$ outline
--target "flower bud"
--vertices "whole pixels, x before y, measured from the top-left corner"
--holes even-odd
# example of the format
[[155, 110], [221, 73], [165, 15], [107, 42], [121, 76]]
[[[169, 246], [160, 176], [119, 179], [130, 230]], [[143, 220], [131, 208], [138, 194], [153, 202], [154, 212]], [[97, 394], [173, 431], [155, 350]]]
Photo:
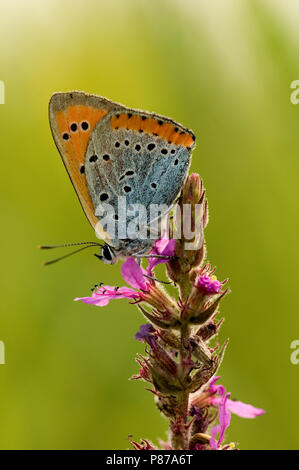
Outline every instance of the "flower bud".
[[202, 262], [204, 255], [204, 240], [203, 233], [204, 223], [207, 222], [207, 207], [204, 200], [205, 194], [202, 182], [198, 174], [192, 174], [187, 179], [181, 193], [178, 203], [178, 209], [180, 216], [175, 217], [173, 229], [173, 235], [177, 240], [175, 248], [175, 256], [167, 265], [168, 274], [171, 279], [180, 284], [186, 282], [187, 275], [191, 270]]
[[150, 370], [147, 359], [141, 355], [138, 354], [136, 360], [137, 362], [140, 366], [141, 367], [138, 375], [134, 375], [129, 379], [132, 380], [143, 380], [148, 382], [153, 383], [152, 377], [150, 371]]
[[155, 309], [159, 312], [163, 312], [167, 316], [170, 318], [175, 319], [179, 317], [179, 311], [177, 305], [174, 301], [162, 287], [153, 282], [147, 292], [142, 292], [141, 296], [141, 300], [145, 302]]
[[152, 314], [145, 309], [139, 304], [138, 307], [143, 314], [146, 318], [148, 320], [156, 326], [162, 329], [164, 329], [175, 328], [178, 324], [179, 326], [179, 321], [175, 318], [169, 319], [165, 314], [164, 317], [161, 315], [159, 315], [159, 312], [153, 310]]
[[198, 448], [202, 449], [203, 447], [209, 445], [210, 439], [211, 437], [208, 435], [204, 433], [197, 433], [193, 435], [189, 442], [189, 446], [190, 450], [198, 450]]
[[152, 445], [148, 440], [144, 439], [143, 438], [140, 442], [140, 444], [136, 442], [131, 440], [129, 441], [132, 446], [135, 450], [157, 450], [157, 448]]
[[[214, 301], [208, 303], [208, 305], [205, 304], [202, 309], [202, 310], [197, 311], [194, 312], [194, 304], [189, 305], [193, 307], [192, 310], [194, 313], [193, 312], [190, 316], [190, 320], [189, 318], [190, 323], [194, 325], [198, 325], [206, 323], [217, 311], [217, 309], [221, 299], [227, 294], [228, 290], [226, 290], [219, 295], [217, 297]], [[195, 304], [195, 310], [197, 306]]]
[[202, 363], [206, 364], [210, 364], [212, 359], [212, 355], [211, 351], [201, 338], [199, 336], [195, 335], [195, 336], [190, 337], [189, 342], [190, 348], [192, 353], [195, 357], [197, 359]]
[[220, 349], [218, 354], [214, 356], [211, 360], [209, 364], [203, 364], [199, 370], [193, 375], [189, 389], [190, 392], [195, 392], [198, 390], [210, 380], [217, 371], [222, 361], [226, 348], [228, 344], [228, 340], [226, 340]]
[[182, 391], [182, 385], [176, 376], [171, 374], [166, 370], [162, 367], [160, 363], [152, 358], [150, 361], [150, 369], [153, 380], [153, 384], [156, 390], [164, 394], [169, 395], [175, 394]]
[[195, 313], [190, 315], [190, 322], [194, 324], [202, 324], [209, 320], [216, 312], [220, 300], [228, 291], [228, 289], [224, 291], [221, 290], [226, 281], [220, 282], [213, 273], [216, 269], [210, 270], [210, 265], [205, 265], [204, 267], [198, 270], [193, 270], [192, 275], [193, 286], [187, 302], [190, 310]]
[[205, 342], [209, 340], [218, 333], [218, 331], [224, 319], [223, 318], [216, 324], [213, 320], [207, 324], [206, 324], [199, 328], [195, 335], [197, 335]]
[[219, 366], [219, 362], [217, 357], [212, 359], [211, 359], [210, 363], [202, 365], [198, 371], [193, 375], [189, 390], [190, 392], [194, 392], [201, 388], [204, 385], [211, 379], [216, 372]]

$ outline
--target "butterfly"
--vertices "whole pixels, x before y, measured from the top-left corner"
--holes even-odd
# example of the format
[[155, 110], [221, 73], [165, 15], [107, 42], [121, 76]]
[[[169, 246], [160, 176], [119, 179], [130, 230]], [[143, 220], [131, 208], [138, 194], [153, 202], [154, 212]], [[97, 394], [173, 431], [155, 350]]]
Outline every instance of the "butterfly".
[[[99, 208], [108, 203], [113, 209], [114, 220], [118, 220], [123, 214], [118, 205], [119, 198], [125, 198], [128, 207], [141, 203], [147, 210], [151, 204], [163, 204], [169, 208], [174, 203], [185, 181], [191, 161], [191, 152], [195, 144], [195, 137], [192, 131], [166, 117], [136, 109], [132, 109], [102, 97], [78, 91], [53, 93], [49, 105], [49, 120], [53, 137], [71, 181], [84, 211], [97, 236], [104, 241], [99, 258], [107, 264], [113, 264], [120, 258], [145, 254], [153, 245], [155, 240], [151, 238], [122, 237], [104, 228], [98, 213]], [[125, 215], [126, 228], [133, 217]], [[100, 245], [95, 242], [85, 242], [94, 245]]]

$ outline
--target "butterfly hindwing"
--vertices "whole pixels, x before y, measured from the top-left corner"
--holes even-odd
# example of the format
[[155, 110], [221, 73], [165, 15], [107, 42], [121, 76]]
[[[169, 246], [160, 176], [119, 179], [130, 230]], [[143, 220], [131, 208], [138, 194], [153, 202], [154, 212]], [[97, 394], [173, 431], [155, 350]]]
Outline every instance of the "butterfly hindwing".
[[[95, 209], [103, 202], [110, 204], [118, 217], [118, 196], [126, 196], [126, 204], [141, 204], [148, 208], [151, 203], [171, 206], [181, 189], [191, 161], [191, 151], [194, 146], [195, 139], [193, 133], [179, 124], [167, 118], [136, 110], [125, 109], [125, 111], [111, 111], [109, 115], [97, 123], [92, 133], [88, 144], [84, 162], [88, 188]], [[120, 242], [116, 237], [112, 243], [116, 248]]]

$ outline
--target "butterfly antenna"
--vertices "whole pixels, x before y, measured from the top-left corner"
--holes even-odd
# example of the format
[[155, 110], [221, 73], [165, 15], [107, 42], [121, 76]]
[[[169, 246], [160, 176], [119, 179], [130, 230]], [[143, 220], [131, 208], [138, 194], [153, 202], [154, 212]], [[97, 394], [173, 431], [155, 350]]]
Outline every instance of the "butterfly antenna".
[[95, 246], [95, 244], [90, 244], [90, 245], [82, 247], [78, 249], [67, 254], [52, 260], [44, 262], [43, 265], [50, 265], [55, 263], [63, 259], [73, 255], [79, 252], [85, 250], [83, 249], [89, 248]]
[[103, 247], [103, 244], [102, 244], [95, 242], [75, 242], [77, 243], [72, 243], [56, 245], [41, 245], [37, 247], [40, 249], [51, 249], [64, 247], [68, 247], [82, 245], [99, 246]]
[[98, 246], [103, 247], [103, 245], [97, 242], [75, 242], [77, 243], [72, 243], [57, 245], [42, 245], [37, 248], [42, 249], [51, 249], [64, 247], [68, 247], [82, 245], [86, 245], [78, 249], [67, 254], [52, 260], [44, 262], [43, 265], [50, 265], [79, 252], [87, 248]]

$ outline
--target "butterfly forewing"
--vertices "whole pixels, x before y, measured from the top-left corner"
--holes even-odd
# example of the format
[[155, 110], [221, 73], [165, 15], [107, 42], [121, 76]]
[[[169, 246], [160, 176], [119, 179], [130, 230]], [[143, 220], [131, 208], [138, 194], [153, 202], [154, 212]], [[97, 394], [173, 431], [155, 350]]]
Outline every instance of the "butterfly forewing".
[[118, 109], [117, 105], [103, 98], [86, 94], [82, 92], [73, 92], [69, 93], [55, 93], [50, 100], [49, 111], [50, 124], [54, 140], [59, 151], [76, 192], [89, 221], [94, 228], [98, 221], [95, 215], [94, 206], [90, 196], [86, 180], [84, 163], [85, 155], [90, 136], [96, 124], [113, 110]]

